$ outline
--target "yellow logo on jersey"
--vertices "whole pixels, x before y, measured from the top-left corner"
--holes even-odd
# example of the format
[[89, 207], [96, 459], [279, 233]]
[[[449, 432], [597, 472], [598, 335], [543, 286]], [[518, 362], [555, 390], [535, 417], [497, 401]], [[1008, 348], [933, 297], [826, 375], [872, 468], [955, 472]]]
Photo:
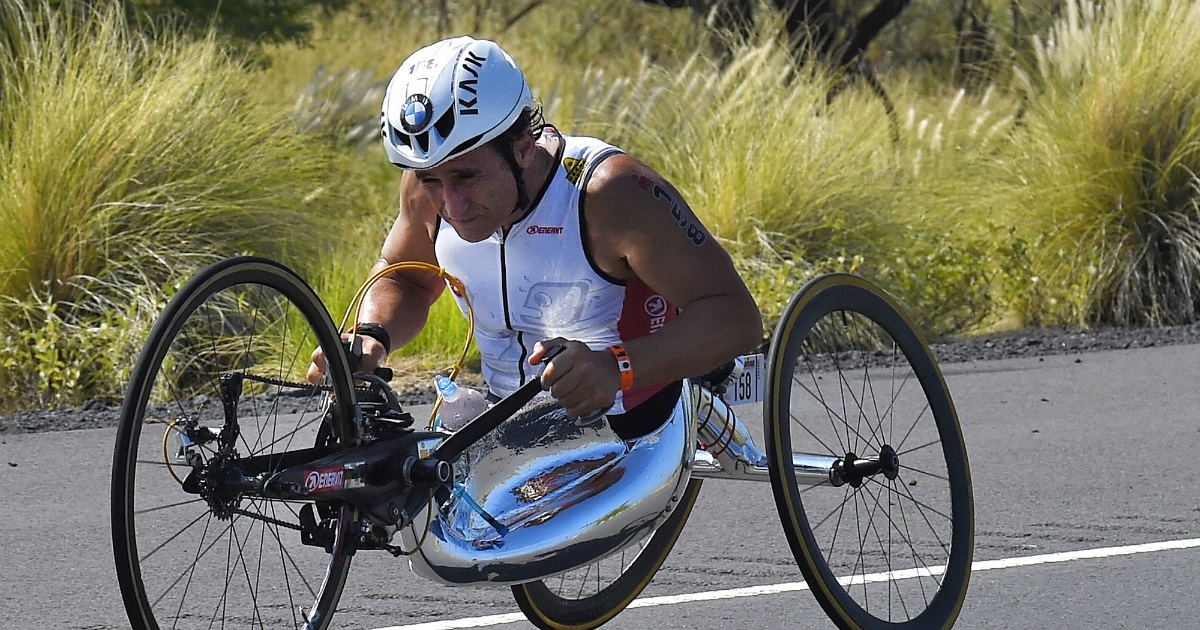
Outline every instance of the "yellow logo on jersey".
[[587, 164], [586, 160], [578, 158], [568, 158], [563, 158], [563, 162], [568, 181], [574, 185], [578, 185], [582, 175], [586, 168]]

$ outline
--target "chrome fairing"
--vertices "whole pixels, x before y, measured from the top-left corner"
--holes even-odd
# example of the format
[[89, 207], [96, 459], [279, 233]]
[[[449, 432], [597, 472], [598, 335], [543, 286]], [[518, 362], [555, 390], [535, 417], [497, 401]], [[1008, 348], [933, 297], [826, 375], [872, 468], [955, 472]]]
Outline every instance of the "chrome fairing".
[[[644, 538], [668, 517], [681, 497], [689, 477], [696, 438], [690, 396], [683, 395], [667, 421], [656, 431], [630, 442], [617, 438], [603, 415], [587, 420], [570, 420], [552, 400], [535, 401], [468, 450], [456, 464], [456, 492], [434, 513], [427, 538], [410, 558], [413, 571], [424, 578], [451, 585], [485, 582], [512, 584], [541, 579], [582, 566]], [[413, 549], [420, 539], [410, 527], [401, 531], [403, 548]], [[422, 513], [414, 521], [422, 524], [427, 517]]]

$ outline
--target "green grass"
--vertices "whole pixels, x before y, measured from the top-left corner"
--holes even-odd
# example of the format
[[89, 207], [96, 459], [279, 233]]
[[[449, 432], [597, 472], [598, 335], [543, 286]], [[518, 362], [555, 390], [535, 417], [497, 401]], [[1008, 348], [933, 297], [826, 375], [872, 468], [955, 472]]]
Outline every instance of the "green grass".
[[905, 301], [923, 327], [936, 335], [976, 328], [993, 316], [993, 279], [1000, 273], [993, 230], [978, 223], [985, 213], [968, 198], [988, 184], [977, 167], [1006, 143], [1017, 105], [990, 92], [976, 98], [960, 91], [945, 95], [920, 95], [901, 83], [890, 90], [911, 104], [899, 130], [893, 130], [879, 98], [859, 85], [846, 89], [830, 104], [825, 96], [839, 79], [811, 63], [796, 69], [787, 48], [767, 37], [761, 41], [734, 48], [734, 62], [722, 67], [696, 54], [681, 71], [647, 63], [634, 76], [613, 76], [596, 70], [589, 78], [590, 90], [576, 102], [568, 127], [613, 139], [675, 181], [701, 218], [731, 250], [770, 324], [800, 285], [821, 271], [853, 271], [874, 278]]
[[1039, 64], [1027, 74], [1029, 109], [1019, 136], [1011, 143], [1005, 169], [1012, 191], [1010, 212], [1022, 219], [1018, 236], [1031, 244], [1030, 259], [1043, 288], [1024, 305], [1029, 320], [1089, 324], [1163, 325], [1196, 321], [1200, 311], [1200, 123], [1195, 98], [1200, 92], [1200, 40], [1195, 35], [1200, 25], [1200, 5], [1192, 3], [1118, 1], [1098, 12], [1091, 4], [1071, 4], [1067, 15], [1037, 48]]
[[[855, 82], [826, 102], [837, 76], [809, 62], [795, 67], [766, 13], [752, 42], [734, 43], [728, 63], [715, 62], [702, 24], [685, 11], [670, 11], [631, 0], [539, 4], [518, 19], [510, 3], [451, 0], [443, 16], [435, 2], [358, 2], [352, 11], [317, 20], [309, 43], [263, 45], [250, 66], [210, 39], [192, 40], [168, 28], [144, 37], [113, 12], [86, 14], [0, 0], [0, 290], [0, 392], [0, 408], [72, 404], [93, 396], [116, 397], [151, 321], [178, 286], [202, 264], [234, 253], [262, 253], [297, 268], [316, 288], [337, 321], [374, 260], [397, 209], [399, 171], [386, 162], [374, 137], [382, 91], [396, 65], [419, 45], [456, 32], [498, 39], [523, 65], [550, 121], [567, 132], [599, 135], [638, 155], [671, 179], [732, 254], [770, 324], [796, 289], [815, 274], [834, 270], [859, 272], [897, 295], [931, 337], [1028, 324], [1151, 325], [1196, 321], [1200, 311], [1200, 121], [1193, 101], [1200, 90], [1200, 4], [1111, 0], [1098, 13], [1090, 3], [1068, 2], [1064, 14], [1034, 41], [1013, 24], [985, 70], [994, 82], [960, 90], [940, 64], [894, 66], [881, 78], [898, 114], [889, 121], [879, 98]], [[436, 304], [424, 335], [397, 355], [396, 364], [419, 371], [444, 368], [458, 356], [468, 331], [451, 299]], [[1047, 24], [1034, 3], [1021, 24]], [[923, 30], [884, 37], [896, 42]]]
[[[864, 250], [863, 244], [872, 241], [888, 204], [887, 185], [879, 186], [878, 168], [886, 168], [891, 153], [882, 108], [857, 94], [848, 92], [836, 108], [825, 106], [824, 96], [833, 78], [811, 66], [794, 71], [788, 50], [771, 40], [737, 49], [733, 63], [721, 69], [701, 54], [690, 58], [682, 71], [647, 63], [632, 77], [596, 71], [589, 77], [591, 89], [577, 104], [567, 129], [602, 136], [641, 157], [675, 183], [704, 222], [730, 249], [745, 269], [767, 260], [793, 261], [799, 268]], [[783, 282], [778, 295], [765, 285], [757, 295], [770, 305], [786, 301], [790, 282]]]
[[296, 133], [284, 117], [255, 100], [252, 77], [211, 40], [190, 41], [164, 29], [151, 38], [137, 34], [114, 9], [90, 13], [25, 6], [13, 0], [0, 0], [0, 12], [5, 15], [0, 61], [4, 98], [0, 106], [0, 299], [0, 322], [7, 366], [0, 378], [0, 405], [71, 403], [96, 395], [115, 396], [141, 337], [104, 331], [141, 331], [177, 286], [203, 264], [232, 254], [259, 253], [308, 269], [338, 241], [334, 221], [348, 213], [339, 188], [345, 157]]

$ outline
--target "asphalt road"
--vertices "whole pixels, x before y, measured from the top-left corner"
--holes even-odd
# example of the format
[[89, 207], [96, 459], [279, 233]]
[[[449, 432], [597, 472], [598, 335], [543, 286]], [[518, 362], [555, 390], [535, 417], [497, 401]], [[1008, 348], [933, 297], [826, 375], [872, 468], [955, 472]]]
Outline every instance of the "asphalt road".
[[[958, 628], [1035, 629], [1198, 627], [1200, 619], [1200, 468], [1195, 463], [1200, 440], [1200, 386], [1200, 345], [1166, 347], [948, 365], [945, 369], [966, 436], [974, 483], [977, 524], [976, 567]], [[0, 566], [5, 567], [0, 599], [0, 628], [106, 629], [127, 627], [113, 568], [108, 515], [109, 475], [115, 429], [0, 435]], [[605, 629], [762, 628], [825, 628], [831, 626], [801, 582], [778, 523], [768, 483], [708, 481], [678, 545], [642, 598]], [[449, 588], [413, 577], [403, 560], [363, 553], [356, 558], [336, 626], [352, 628], [526, 628], [506, 588]], [[746, 422], [757, 425], [758, 414], [743, 407]]]

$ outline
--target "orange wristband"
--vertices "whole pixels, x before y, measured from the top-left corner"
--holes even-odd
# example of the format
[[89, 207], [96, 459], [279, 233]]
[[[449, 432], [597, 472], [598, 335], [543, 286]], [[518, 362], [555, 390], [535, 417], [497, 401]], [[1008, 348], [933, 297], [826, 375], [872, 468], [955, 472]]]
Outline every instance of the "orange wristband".
[[622, 344], [616, 344], [608, 348], [616, 358], [618, 368], [620, 372], [621, 380], [620, 390], [628, 390], [633, 388], [634, 374], [631, 362], [628, 354], [625, 348]]

